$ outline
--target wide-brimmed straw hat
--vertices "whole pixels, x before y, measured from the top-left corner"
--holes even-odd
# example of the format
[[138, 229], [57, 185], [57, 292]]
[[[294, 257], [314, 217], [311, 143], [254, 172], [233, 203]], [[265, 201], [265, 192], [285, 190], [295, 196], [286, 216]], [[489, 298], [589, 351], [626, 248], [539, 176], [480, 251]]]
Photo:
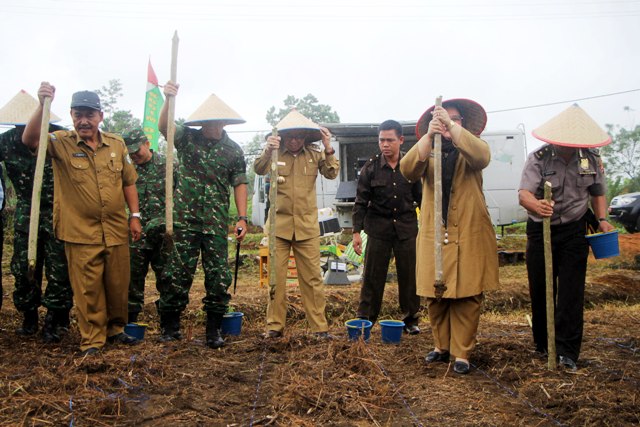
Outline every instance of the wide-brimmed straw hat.
[[612, 140], [610, 136], [580, 107], [576, 103], [542, 125], [532, 131], [532, 135], [536, 138], [547, 143], [562, 146], [578, 148], [590, 148], [603, 146], [609, 144]]
[[190, 115], [185, 123], [188, 126], [203, 126], [205, 122], [221, 122], [225, 124], [239, 124], [247, 122], [243, 118], [216, 95], [212, 94], [201, 104], [195, 112]]
[[311, 143], [322, 139], [322, 133], [319, 125], [306, 117], [293, 108], [276, 126], [279, 133], [284, 136], [289, 132], [294, 131], [300, 132], [301, 131], [305, 133], [305, 143]]
[[[474, 101], [467, 99], [458, 98], [442, 101], [443, 108], [452, 107], [457, 108], [463, 118], [462, 126], [474, 135], [479, 136], [486, 127], [487, 120], [487, 116], [486, 112], [482, 106]], [[416, 134], [419, 139], [427, 132], [429, 123], [432, 119], [432, 113], [435, 108], [434, 104], [421, 116], [416, 125]]]
[[[0, 124], [5, 125], [26, 125], [37, 108], [39, 104], [38, 100], [23, 90], [20, 90], [7, 104], [0, 109]], [[62, 120], [52, 112], [50, 114], [50, 124]]]

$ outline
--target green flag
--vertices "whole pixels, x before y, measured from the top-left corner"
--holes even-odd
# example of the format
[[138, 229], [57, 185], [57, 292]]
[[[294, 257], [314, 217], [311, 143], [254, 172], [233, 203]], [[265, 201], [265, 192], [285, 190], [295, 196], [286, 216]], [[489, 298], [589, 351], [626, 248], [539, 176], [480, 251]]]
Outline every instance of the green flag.
[[164, 102], [164, 99], [158, 85], [158, 80], [149, 60], [148, 67], [148, 71], [146, 95], [144, 112], [143, 129], [150, 143], [153, 150], [157, 151], [159, 135], [158, 124], [159, 115]]

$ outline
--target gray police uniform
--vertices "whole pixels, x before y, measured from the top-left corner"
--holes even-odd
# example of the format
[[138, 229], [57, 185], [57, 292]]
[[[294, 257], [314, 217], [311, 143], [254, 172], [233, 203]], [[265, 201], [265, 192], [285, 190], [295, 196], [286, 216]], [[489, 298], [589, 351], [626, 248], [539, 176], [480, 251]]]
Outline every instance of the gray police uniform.
[[[529, 155], [525, 164], [519, 188], [532, 192], [538, 200], [543, 198], [543, 187], [546, 180], [552, 184], [552, 199], [555, 203], [551, 223], [551, 238], [553, 258], [553, 273], [557, 300], [555, 312], [557, 354], [577, 360], [579, 356], [583, 331], [583, 309], [586, 267], [589, 248], [585, 236], [589, 219], [593, 215], [589, 208], [590, 197], [604, 195], [606, 191], [604, 171], [598, 151], [594, 149], [577, 149], [573, 157], [567, 162], [556, 154], [554, 146], [546, 145]], [[532, 311], [533, 335], [537, 351], [545, 352], [547, 348], [545, 274], [542, 218], [530, 212], [527, 224], [527, 247], [526, 256]]]

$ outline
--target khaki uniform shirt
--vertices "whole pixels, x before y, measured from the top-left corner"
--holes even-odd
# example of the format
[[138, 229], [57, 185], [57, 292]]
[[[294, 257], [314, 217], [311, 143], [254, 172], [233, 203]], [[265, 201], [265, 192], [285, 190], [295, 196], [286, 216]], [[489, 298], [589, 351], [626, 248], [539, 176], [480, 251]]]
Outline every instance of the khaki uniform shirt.
[[[547, 144], [541, 148], [529, 154], [522, 173], [519, 189], [529, 191], [539, 199], [544, 198], [544, 182], [549, 181], [552, 185], [552, 199], [555, 203], [551, 220], [552, 225], [564, 224], [577, 221], [583, 217], [587, 210], [590, 196], [601, 196], [606, 194], [606, 185], [603, 165], [597, 150], [581, 149], [576, 149], [573, 157], [567, 162], [560, 156], [556, 155], [553, 145]], [[528, 214], [530, 219], [536, 222], [542, 222], [542, 218], [530, 212]]]
[[123, 187], [135, 184], [137, 175], [129, 157], [123, 140], [119, 136], [100, 131], [100, 141], [95, 152], [81, 139], [75, 131], [57, 131], [49, 135], [48, 153], [53, 161], [55, 194], [54, 199], [54, 227], [57, 238], [67, 242], [82, 244], [104, 244], [111, 246], [128, 243], [129, 232]]
[[[329, 179], [335, 179], [339, 172], [339, 162], [334, 154], [325, 155], [324, 148], [316, 145], [305, 145], [302, 150], [296, 155], [291, 154], [282, 144], [278, 156], [278, 173], [285, 181], [278, 183], [276, 207], [276, 237], [288, 240], [305, 240], [320, 236], [318, 220], [316, 189], [316, 180], [318, 173]], [[259, 175], [269, 174], [271, 159], [270, 153], [266, 149], [254, 164], [254, 170]], [[273, 214], [271, 207], [269, 215]]]

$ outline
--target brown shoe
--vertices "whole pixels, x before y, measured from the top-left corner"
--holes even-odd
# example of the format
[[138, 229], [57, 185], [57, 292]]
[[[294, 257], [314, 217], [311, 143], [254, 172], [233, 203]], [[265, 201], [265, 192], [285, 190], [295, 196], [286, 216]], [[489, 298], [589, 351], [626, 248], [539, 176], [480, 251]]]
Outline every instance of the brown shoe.
[[270, 330], [268, 330], [264, 335], [263, 333], [263, 338], [272, 339], [274, 339], [281, 338], [283, 335], [282, 331]]

